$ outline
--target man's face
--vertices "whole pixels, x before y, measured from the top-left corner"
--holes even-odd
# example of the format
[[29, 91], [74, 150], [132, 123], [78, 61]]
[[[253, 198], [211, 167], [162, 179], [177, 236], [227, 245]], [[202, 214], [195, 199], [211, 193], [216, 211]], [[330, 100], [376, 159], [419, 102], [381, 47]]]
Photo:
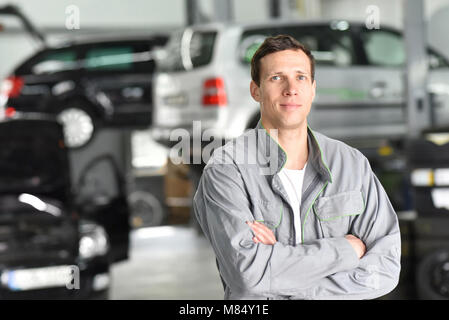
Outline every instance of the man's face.
[[255, 82], [251, 81], [250, 87], [251, 95], [261, 106], [261, 114], [263, 123], [267, 126], [280, 129], [295, 129], [307, 125], [307, 117], [310, 111], [312, 102], [315, 96], [316, 82], [312, 82], [310, 61], [306, 54], [301, 50], [284, 50], [264, 56], [260, 61], [260, 86], [257, 86]]

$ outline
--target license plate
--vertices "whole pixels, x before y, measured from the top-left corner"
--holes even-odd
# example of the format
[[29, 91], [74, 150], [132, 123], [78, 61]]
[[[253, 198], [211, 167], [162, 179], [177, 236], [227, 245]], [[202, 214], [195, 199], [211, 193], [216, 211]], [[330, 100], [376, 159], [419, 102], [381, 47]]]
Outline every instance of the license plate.
[[3, 286], [15, 291], [22, 291], [36, 289], [41, 289], [45, 288], [66, 286], [68, 284], [73, 280], [73, 266], [55, 266], [53, 267], [49, 267], [29, 269], [16, 270], [4, 271], [1, 276], [1, 282]]
[[163, 97], [163, 103], [168, 106], [174, 106], [179, 107], [186, 106], [188, 103], [188, 97], [186, 93], [178, 93], [180, 94], [176, 94]]

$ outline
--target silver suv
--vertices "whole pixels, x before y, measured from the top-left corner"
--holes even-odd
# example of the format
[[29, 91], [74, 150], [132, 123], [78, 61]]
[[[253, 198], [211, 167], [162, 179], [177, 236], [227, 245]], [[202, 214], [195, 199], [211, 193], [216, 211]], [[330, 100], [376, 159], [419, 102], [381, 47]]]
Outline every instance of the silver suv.
[[[363, 23], [328, 21], [304, 22], [270, 22], [263, 24], [212, 24], [189, 27], [174, 33], [165, 48], [165, 57], [159, 62], [154, 84], [154, 114], [152, 132], [153, 138], [167, 145], [173, 145], [177, 141], [170, 141], [170, 134], [174, 128], [183, 128], [192, 132], [194, 121], [201, 120], [201, 130], [211, 129], [215, 137], [227, 140], [238, 136], [256, 124], [260, 116], [258, 104], [251, 98], [249, 90], [250, 76], [250, 61], [255, 51], [267, 36], [281, 34], [290, 34], [310, 48], [316, 60], [317, 94], [308, 119], [311, 127], [331, 137], [346, 141], [380, 141], [384, 139], [401, 139], [406, 133], [405, 61], [406, 57], [403, 37], [399, 31], [386, 27], [376, 30], [368, 30]], [[428, 90], [434, 94], [436, 124], [449, 124], [449, 64], [447, 59], [433, 50], [428, 49], [430, 72]]]

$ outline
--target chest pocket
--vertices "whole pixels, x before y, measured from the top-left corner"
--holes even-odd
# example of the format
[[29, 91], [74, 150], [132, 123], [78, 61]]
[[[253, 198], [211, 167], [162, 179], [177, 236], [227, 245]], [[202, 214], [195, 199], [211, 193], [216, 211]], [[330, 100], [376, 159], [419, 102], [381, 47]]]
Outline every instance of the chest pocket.
[[275, 229], [279, 226], [283, 219], [283, 205], [281, 201], [276, 200], [268, 201], [262, 200], [258, 200], [258, 204], [256, 212], [260, 213], [254, 217], [260, 222], [262, 222], [271, 229]]
[[350, 230], [351, 222], [355, 216], [362, 214], [365, 209], [365, 205], [361, 191], [349, 191], [347, 192], [341, 193], [334, 195], [320, 198], [314, 203], [313, 208], [315, 214], [319, 222], [325, 238], [332, 237], [339, 237], [348, 234]]
[[290, 238], [292, 234], [291, 230], [285, 228], [285, 226], [291, 226], [292, 229], [294, 225], [290, 222], [290, 218], [288, 213], [288, 209], [284, 204], [282, 200], [278, 199], [274, 199], [269, 201], [258, 200], [258, 205], [255, 211], [254, 210], [256, 220], [262, 223], [274, 232], [274, 234], [278, 242], [286, 244], [290, 244]]

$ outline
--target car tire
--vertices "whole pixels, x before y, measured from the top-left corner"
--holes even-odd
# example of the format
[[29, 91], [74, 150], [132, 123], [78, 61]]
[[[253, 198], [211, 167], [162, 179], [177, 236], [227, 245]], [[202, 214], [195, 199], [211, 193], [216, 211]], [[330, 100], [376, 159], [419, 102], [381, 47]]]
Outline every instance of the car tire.
[[98, 126], [98, 122], [87, 102], [80, 100], [72, 101], [59, 110], [56, 116], [58, 121], [63, 125], [65, 142], [66, 146], [71, 149], [78, 149], [86, 146], [92, 139]]
[[427, 300], [449, 300], [449, 248], [444, 248], [433, 251], [427, 254], [420, 262], [417, 267], [416, 276], [416, 284], [417, 294], [420, 299]]
[[159, 226], [163, 224], [165, 217], [164, 211], [160, 202], [155, 196], [150, 193], [142, 191], [136, 191], [131, 193], [128, 197], [128, 201], [130, 205], [133, 218], [140, 223], [133, 223], [133, 227], [144, 227]]

